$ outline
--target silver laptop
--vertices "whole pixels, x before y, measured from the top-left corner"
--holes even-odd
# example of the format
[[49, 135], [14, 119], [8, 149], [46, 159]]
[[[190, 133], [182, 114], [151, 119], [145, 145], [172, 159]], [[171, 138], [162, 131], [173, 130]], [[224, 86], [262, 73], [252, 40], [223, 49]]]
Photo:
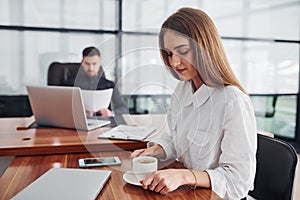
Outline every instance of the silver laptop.
[[87, 119], [80, 88], [76, 87], [47, 86], [27, 86], [27, 88], [30, 104], [37, 123], [39, 125], [58, 127], [75, 129], [82, 130], [91, 130], [111, 123], [109, 120]]
[[12, 200], [49, 200], [62, 199], [69, 200], [67, 199], [86, 200], [95, 199], [106, 183], [109, 178], [111, 174], [111, 170], [90, 170], [86, 169], [64, 168], [52, 168], [45, 173], [12, 198]]

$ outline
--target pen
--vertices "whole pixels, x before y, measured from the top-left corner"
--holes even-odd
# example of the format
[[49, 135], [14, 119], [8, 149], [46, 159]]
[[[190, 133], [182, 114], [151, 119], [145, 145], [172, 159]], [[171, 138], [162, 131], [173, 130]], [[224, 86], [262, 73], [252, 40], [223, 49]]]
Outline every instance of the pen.
[[[114, 135], [109, 136], [112, 138], [116, 138], [116, 136]], [[127, 136], [124, 138], [129, 139], [130, 139], [130, 136]]]
[[30, 128], [35, 122], [36, 121], [32, 121], [28, 126], [19, 126], [15, 129], [20, 130], [26, 130]]

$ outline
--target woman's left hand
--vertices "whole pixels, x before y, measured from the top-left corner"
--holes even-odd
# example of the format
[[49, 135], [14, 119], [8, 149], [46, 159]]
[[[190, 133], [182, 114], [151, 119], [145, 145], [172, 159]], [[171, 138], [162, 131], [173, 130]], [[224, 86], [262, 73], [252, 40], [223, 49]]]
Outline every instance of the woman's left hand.
[[166, 194], [177, 189], [178, 187], [182, 185], [187, 184], [185, 178], [185, 173], [187, 173], [187, 171], [183, 169], [168, 169], [164, 170], [159, 170], [151, 174], [143, 180], [142, 179], [141, 183], [144, 189], [148, 189], [157, 192], [157, 193]]

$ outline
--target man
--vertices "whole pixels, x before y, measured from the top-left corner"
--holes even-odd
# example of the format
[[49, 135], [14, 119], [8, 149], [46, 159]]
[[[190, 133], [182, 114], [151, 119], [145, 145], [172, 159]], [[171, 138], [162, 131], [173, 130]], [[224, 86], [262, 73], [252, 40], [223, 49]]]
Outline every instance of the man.
[[95, 47], [86, 47], [82, 53], [82, 57], [81, 66], [76, 77], [74, 77], [71, 79], [65, 80], [63, 84], [66, 86], [74, 86], [79, 87], [84, 90], [102, 90], [106, 89], [113, 88], [112, 100], [110, 105], [111, 111], [109, 108], [101, 109], [94, 113], [95, 112], [86, 110], [87, 116], [99, 115], [104, 116], [113, 116], [113, 114], [118, 115], [128, 113], [128, 109], [126, 104], [123, 99], [118, 89], [113, 82], [107, 79], [106, 78], [102, 67], [100, 51]]

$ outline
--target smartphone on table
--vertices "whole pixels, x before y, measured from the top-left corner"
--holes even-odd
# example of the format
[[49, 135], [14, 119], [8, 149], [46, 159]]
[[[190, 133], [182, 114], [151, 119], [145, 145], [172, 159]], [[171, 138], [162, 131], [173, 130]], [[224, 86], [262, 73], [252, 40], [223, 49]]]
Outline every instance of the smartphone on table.
[[101, 157], [97, 158], [83, 158], [78, 160], [79, 166], [80, 167], [90, 167], [103, 166], [120, 165], [121, 163], [119, 157]]

